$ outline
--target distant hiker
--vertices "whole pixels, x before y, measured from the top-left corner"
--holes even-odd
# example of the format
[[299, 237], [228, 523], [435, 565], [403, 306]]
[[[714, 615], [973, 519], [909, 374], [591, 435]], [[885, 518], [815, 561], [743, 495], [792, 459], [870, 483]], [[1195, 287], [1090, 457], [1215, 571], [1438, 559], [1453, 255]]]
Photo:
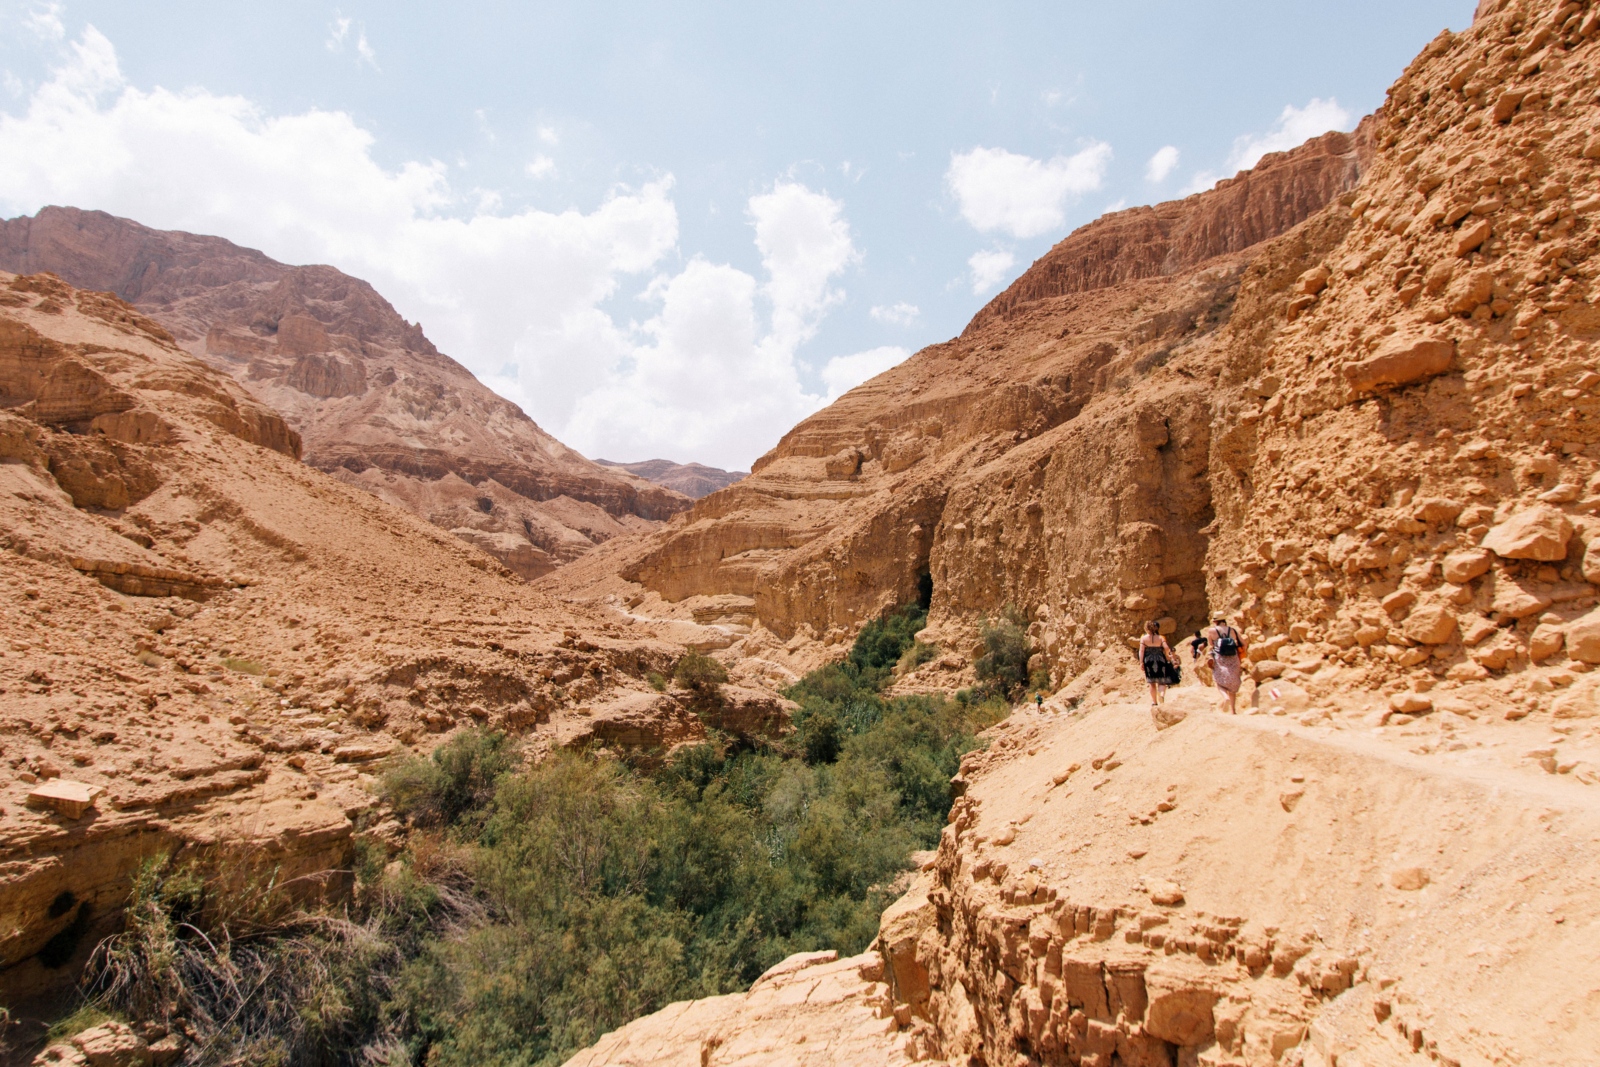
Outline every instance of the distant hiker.
[[1036, 693], [1035, 699], [1036, 705], [1036, 710], [1041, 711], [1044, 703], [1042, 693]]
[[1214, 685], [1213, 674], [1210, 663], [1210, 648], [1203, 631], [1198, 631], [1189, 642], [1190, 650], [1196, 676], [1204, 686], [1210, 687]]
[[1229, 625], [1224, 617], [1218, 616], [1204, 633], [1211, 651], [1211, 666], [1216, 687], [1225, 695], [1227, 711], [1231, 714], [1237, 714], [1236, 700], [1242, 677], [1241, 658], [1247, 649], [1247, 643], [1241, 632]]
[[1179, 676], [1176, 658], [1166, 640], [1159, 632], [1159, 625], [1155, 620], [1146, 624], [1145, 633], [1140, 639], [1137, 655], [1148, 683], [1153, 708], [1163, 702], [1166, 688], [1178, 682]]

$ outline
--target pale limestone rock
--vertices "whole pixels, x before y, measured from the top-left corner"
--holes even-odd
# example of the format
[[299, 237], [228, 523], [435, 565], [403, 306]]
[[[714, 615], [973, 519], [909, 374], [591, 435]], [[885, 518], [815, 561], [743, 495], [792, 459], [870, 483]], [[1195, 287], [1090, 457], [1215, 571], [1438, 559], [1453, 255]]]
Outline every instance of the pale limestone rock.
[[1381, 387], [1410, 384], [1442, 373], [1449, 368], [1454, 358], [1455, 344], [1449, 339], [1413, 336], [1388, 342], [1369, 358], [1344, 365], [1343, 372], [1351, 387], [1358, 392], [1367, 391]]
[[1453, 584], [1462, 585], [1487, 572], [1492, 565], [1493, 555], [1486, 549], [1479, 548], [1465, 550], [1447, 555], [1443, 561], [1442, 568], [1444, 578]]
[[1406, 637], [1421, 644], [1434, 645], [1444, 644], [1454, 636], [1457, 627], [1455, 615], [1442, 605], [1430, 604], [1412, 611], [1405, 621], [1402, 628]]
[[1564, 559], [1567, 552], [1567, 544], [1573, 533], [1572, 523], [1559, 511], [1549, 506], [1540, 505], [1519, 512], [1490, 530], [1480, 544], [1502, 558], [1553, 561]]
[[1600, 664], [1600, 609], [1594, 609], [1566, 626], [1565, 641], [1568, 653], [1572, 658], [1587, 663]]

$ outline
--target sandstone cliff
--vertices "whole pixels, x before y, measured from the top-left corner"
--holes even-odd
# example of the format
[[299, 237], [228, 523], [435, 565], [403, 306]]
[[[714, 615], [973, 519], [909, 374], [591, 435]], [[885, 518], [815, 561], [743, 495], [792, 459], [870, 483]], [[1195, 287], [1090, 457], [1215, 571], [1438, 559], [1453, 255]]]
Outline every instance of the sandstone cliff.
[[[901, 682], [949, 688], [970, 679], [972, 622], [1011, 603], [1028, 613], [1037, 665], [1063, 687], [1039, 711], [1018, 710], [964, 766], [950, 826], [915, 888], [885, 915], [876, 959], [855, 960], [855, 998], [879, 1007], [884, 1044], [858, 1062], [902, 1056], [971, 1064], [1310, 1065], [1587, 1063], [1597, 1034], [1585, 1002], [1598, 979], [1588, 946], [1600, 762], [1600, 608], [1600, 440], [1595, 279], [1600, 230], [1600, 11], [1592, 1], [1485, 0], [1470, 31], [1438, 36], [1352, 139], [1325, 138], [1188, 201], [1113, 215], [1069, 237], [950, 343], [926, 350], [798, 426], [741, 484], [707, 498], [662, 533], [607, 548], [547, 582], [643, 613], [715, 604], [747, 628], [721, 656], [783, 668], [826, 653], [886, 605], [925, 595], [942, 656]], [[1125, 643], [1147, 617], [1181, 631], [1217, 611], [1243, 622], [1252, 642], [1242, 718], [1217, 714], [1209, 691], [1183, 687], [1152, 717]], [[702, 1064], [781, 1062], [794, 1039], [759, 1040], [754, 999], [696, 1019], [681, 1043], [641, 1020], [624, 1031], [618, 1062], [665, 1063], [692, 1041]], [[890, 996], [872, 984], [881, 960]]]
[[[0, 1003], [24, 1021], [71, 985], [96, 938], [114, 924], [133, 875], [150, 856], [242, 849], [313, 892], [340, 893], [346, 882], [357, 820], [383, 840], [399, 829], [376, 816], [368, 771], [392, 752], [427, 749], [455, 727], [482, 723], [517, 733], [537, 751], [553, 745], [661, 748], [706, 737], [704, 721], [648, 675], [669, 674], [692, 624], [656, 631], [556, 603], [461, 541], [298, 460], [299, 439], [282, 418], [178, 346], [161, 326], [110, 294], [75, 290], [50, 275], [0, 276], [0, 760]], [[758, 732], [782, 722], [782, 707], [771, 695], [729, 688], [718, 727]]]
[[488, 552], [524, 577], [538, 576], [619, 534], [642, 531], [689, 504], [678, 492], [588, 461], [543, 431], [516, 406], [498, 397], [430, 343], [418, 325], [405, 322], [371, 286], [327, 266], [290, 267], [219, 238], [155, 230], [99, 212], [51, 207], [34, 216], [0, 221], [0, 269], [24, 273], [50, 271], [77, 287], [111, 291], [166, 327], [184, 348], [238, 380], [258, 399], [283, 415], [304, 440], [305, 461], [399, 505]]

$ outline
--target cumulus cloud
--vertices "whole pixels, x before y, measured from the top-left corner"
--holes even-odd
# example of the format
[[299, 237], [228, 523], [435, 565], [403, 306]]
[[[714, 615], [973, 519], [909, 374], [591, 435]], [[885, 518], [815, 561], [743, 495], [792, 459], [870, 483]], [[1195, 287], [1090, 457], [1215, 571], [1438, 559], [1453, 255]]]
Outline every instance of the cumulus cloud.
[[971, 273], [973, 294], [981, 296], [985, 295], [996, 288], [1008, 277], [1016, 262], [1016, 256], [1010, 251], [996, 249], [979, 251], [969, 258], [968, 263]]
[[1147, 164], [1146, 173], [1147, 180], [1154, 183], [1158, 183], [1164, 181], [1178, 165], [1180, 154], [1178, 147], [1169, 145], [1161, 148], [1153, 154]]
[[66, 33], [62, 17], [65, 8], [61, 3], [52, 1], [33, 7], [23, 19], [23, 25], [38, 37], [51, 41], [62, 41], [65, 37]]
[[892, 305], [873, 306], [869, 312], [871, 318], [885, 324], [904, 327], [913, 324], [920, 316], [920, 309], [915, 305], [905, 302], [898, 302]]
[[1325, 100], [1315, 97], [1302, 109], [1287, 104], [1274, 126], [1264, 134], [1247, 134], [1236, 139], [1227, 165], [1234, 171], [1252, 168], [1265, 154], [1291, 149], [1311, 138], [1333, 130], [1349, 130], [1352, 125], [1352, 115], [1332, 97]]
[[[26, 214], [52, 203], [102, 209], [157, 227], [218, 234], [291, 263], [329, 263], [373, 283], [409, 319], [423, 322], [433, 340], [567, 443], [588, 454], [642, 459], [652, 454], [742, 468], [793, 423], [883, 365], [883, 358], [840, 357], [820, 372], [823, 391], [805, 387], [799, 350], [841, 296], [836, 280], [858, 257], [840, 202], [790, 181], [749, 199], [748, 210], [763, 277], [693, 257], [677, 272], [664, 271], [680, 232], [670, 176], [614, 189], [589, 210], [503, 212], [497, 191], [452, 187], [448, 166], [430, 159], [388, 167], [374, 159], [374, 137], [346, 113], [317, 110], [273, 116], [242, 97], [135, 87], [124, 78], [111, 42], [92, 27], [67, 45], [59, 68], [12, 112], [0, 111], [0, 214]], [[643, 288], [647, 318], [636, 325], [610, 309]]]
[[964, 153], [953, 153], [946, 177], [964, 219], [981, 232], [1002, 231], [1018, 238], [1032, 237], [1064, 226], [1067, 202], [1101, 187], [1113, 152], [1108, 144], [1095, 141], [1076, 154], [1043, 161], [1001, 149], [978, 147]]
[[552, 176], [556, 170], [556, 163], [550, 156], [541, 154], [537, 156], [525, 166], [526, 173], [533, 178], [540, 179]]

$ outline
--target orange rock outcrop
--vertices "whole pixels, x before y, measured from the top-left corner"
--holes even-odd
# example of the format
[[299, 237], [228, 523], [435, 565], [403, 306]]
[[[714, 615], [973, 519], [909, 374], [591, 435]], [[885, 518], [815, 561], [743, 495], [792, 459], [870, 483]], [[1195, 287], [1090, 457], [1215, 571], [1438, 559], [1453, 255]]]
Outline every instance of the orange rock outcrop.
[[100, 212], [51, 207], [33, 216], [0, 221], [0, 269], [22, 273], [53, 272], [74, 286], [113, 292], [165, 327], [183, 347], [241, 383], [254, 397], [282, 415], [303, 438], [305, 461], [427, 519], [490, 554], [527, 579], [543, 574], [611, 537], [645, 530], [689, 505], [686, 496], [635, 476], [591, 462], [551, 437], [514, 405], [495, 395], [429, 341], [418, 324], [407, 323], [370, 285], [327, 266], [290, 267], [219, 238], [156, 230]]
[[[733, 663], [823, 656], [884, 607], [925, 595], [940, 656], [898, 684], [947, 689], [971, 680], [973, 623], [1011, 603], [1027, 614], [1036, 665], [1060, 687], [1041, 708], [1017, 709], [963, 765], [950, 825], [912, 890], [885, 914], [877, 946], [894, 1003], [882, 1027], [904, 1056], [960, 1063], [1337, 1067], [1407, 1064], [1588, 1063], [1597, 1034], [1586, 999], [1600, 977], [1588, 951], [1600, 765], [1600, 547], [1600, 311], [1600, 7], [1575, 0], [1484, 0], [1471, 29], [1433, 40], [1352, 138], [1327, 137], [1188, 201], [1113, 215], [1068, 237], [953, 341], [927, 349], [798, 426], [742, 483], [707, 498], [661, 533], [608, 546], [545, 583], [643, 614], [717, 602], [749, 629], [719, 654]], [[1219, 713], [1213, 692], [1185, 684], [1151, 710], [1126, 642], [1148, 618], [1180, 633], [1219, 612], [1242, 624], [1251, 642], [1241, 718]], [[756, 1063], [710, 1049], [702, 1064]], [[751, 1042], [749, 1017], [718, 1023]], [[650, 1019], [628, 1028], [643, 1046]]]
[[[359, 820], [381, 841], [396, 841], [399, 827], [377, 810], [371, 770], [391, 754], [427, 750], [452, 729], [477, 724], [509, 729], [536, 751], [555, 745], [659, 748], [705, 738], [705, 720], [684, 708], [689, 695], [654, 689], [651, 674], [669, 674], [693, 622], [654, 628], [555, 602], [461, 540], [298, 460], [300, 439], [283, 418], [176, 344], [165, 329], [113, 295], [74, 289], [50, 275], [0, 275], [0, 812], [0, 1000], [20, 1019], [69, 988], [98, 937], [113, 926], [138, 867], [153, 856], [225, 854], [271, 865], [311, 893], [341, 893]], [[785, 708], [771, 693], [730, 690], [710, 720], [731, 732], [782, 729]]]

